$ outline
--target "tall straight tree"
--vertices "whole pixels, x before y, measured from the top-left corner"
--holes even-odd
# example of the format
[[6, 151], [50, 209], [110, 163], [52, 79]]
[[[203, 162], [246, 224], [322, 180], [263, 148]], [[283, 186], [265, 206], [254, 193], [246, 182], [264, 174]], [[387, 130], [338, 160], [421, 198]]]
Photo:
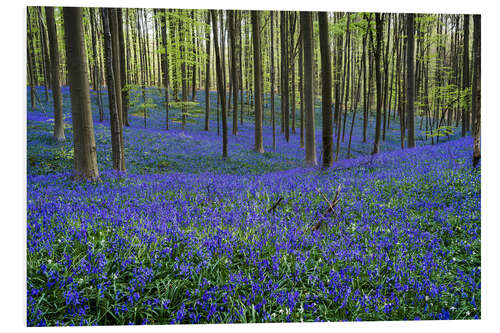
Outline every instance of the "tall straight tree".
[[237, 50], [236, 30], [235, 11], [233, 10], [229, 10], [228, 13], [230, 45], [230, 49], [231, 71], [230, 70], [231, 78], [231, 84], [233, 95], [233, 115], [232, 134], [237, 136], [238, 130], [238, 115], [237, 111], [238, 91], [238, 81]]
[[110, 116], [112, 156], [113, 169], [120, 171], [125, 171], [124, 150], [123, 143], [122, 126], [120, 120], [120, 110], [118, 109], [117, 100], [120, 94], [118, 90], [116, 90], [116, 81], [117, 79], [114, 74], [114, 57], [113, 46], [117, 46], [113, 42], [113, 37], [110, 29], [114, 9], [106, 8], [102, 8], [102, 16], [105, 48], [104, 52], [105, 60], [105, 65], [106, 81], [108, 88], [108, 93]]
[[270, 37], [271, 41], [270, 48], [270, 80], [271, 88], [270, 86], [271, 107], [272, 129], [272, 141], [273, 151], [276, 151], [276, 143], [275, 120], [275, 106], [274, 85], [275, 79], [274, 56], [274, 11], [270, 11]]
[[476, 14], [473, 17], [473, 25], [474, 29], [473, 36], [473, 65], [472, 98], [473, 122], [473, 128], [472, 132], [474, 137], [473, 154], [473, 166], [476, 167], [481, 159], [480, 141], [481, 135], [480, 131], [481, 127], [480, 125], [481, 117], [481, 16]]
[[407, 129], [408, 133], [407, 138], [407, 144], [408, 148], [415, 148], [415, 135], [414, 112], [415, 90], [415, 83], [414, 60], [415, 39], [414, 36], [415, 32], [414, 25], [414, 14], [407, 14], [407, 59], [407, 68], [406, 66], [407, 74], [407, 113], [406, 111], [407, 119]]
[[210, 28], [210, 13], [207, 13], [206, 18], [206, 23], [207, 27], [205, 32], [206, 46], [206, 59], [205, 82], [205, 115], [204, 130], [207, 131], [209, 130], [210, 102], [210, 97], [209, 93], [210, 85], [210, 65], [211, 43], [211, 36], [209, 26]]
[[73, 175], [75, 179], [83, 179], [94, 180], [99, 177], [97, 162], [96, 149], [93, 126], [92, 115], [90, 104], [90, 93], [87, 69], [87, 62], [85, 50], [83, 25], [82, 22], [82, 9], [77, 7], [63, 7], [64, 26], [66, 41], [66, 54], [72, 113], [74, 144]]
[[167, 50], [168, 50], [167, 37], [167, 22], [166, 17], [167, 13], [166, 10], [162, 10], [161, 28], [162, 44], [163, 49], [161, 55], [163, 73], [162, 71], [163, 80], [163, 84], [165, 89], [165, 110], [166, 130], [170, 129], [169, 128], [169, 64]]
[[63, 114], [62, 111], [62, 98], [60, 86], [59, 67], [59, 54], [57, 32], [54, 15], [54, 7], [45, 7], [45, 12], [49, 42], [50, 58], [50, 68], [52, 84], [51, 82], [54, 107], [54, 136], [57, 141], [65, 141]]
[[375, 65], [376, 87], [376, 125], [374, 145], [373, 149], [372, 154], [377, 154], [380, 150], [379, 144], [380, 140], [381, 128], [382, 97], [381, 80], [380, 62], [381, 46], [383, 35], [382, 29], [383, 27], [383, 20], [380, 13], [375, 13], [376, 29], [376, 36], [375, 59]]
[[[463, 63], [462, 86], [462, 90], [464, 91], [468, 88], [470, 83], [469, 80], [469, 26], [470, 16], [466, 14], [464, 17], [464, 34], [463, 45], [464, 43], [463, 52]], [[465, 104], [462, 108], [462, 128], [461, 133], [462, 137], [465, 137], [467, 131], [469, 126], [469, 115], [467, 94], [464, 96], [465, 100]]]
[[221, 60], [219, 45], [218, 37], [217, 14], [216, 10], [210, 10], [212, 20], [212, 24], [214, 40], [214, 44], [216, 60], [216, 78], [219, 96], [221, 104], [222, 112], [222, 121], [223, 143], [223, 151], [222, 153], [223, 159], [227, 159], [228, 155], [227, 148], [228, 144], [227, 129], [227, 120], [226, 97], [226, 93], [224, 87], [223, 80], [223, 74]]
[[323, 167], [326, 168], [331, 167], [333, 163], [333, 116], [331, 108], [332, 100], [332, 84], [329, 41], [328, 38], [328, 18], [326, 12], [319, 12], [318, 14], [321, 60], [322, 96], [322, 118], [323, 152]]
[[[112, 59], [114, 83], [115, 98], [117, 107], [119, 125], [123, 126], [122, 116], [123, 112], [122, 96], [121, 91], [122, 91], [121, 74], [121, 65], [119, 39], [118, 25], [117, 8], [111, 8], [108, 12], [109, 25], [110, 27], [112, 46], [111, 44], [112, 55]], [[118, 134], [121, 135], [121, 130]]]
[[309, 166], [317, 166], [315, 136], [314, 114], [313, 97], [313, 37], [312, 16], [311, 12], [300, 12], [300, 25], [303, 50], [304, 70], [304, 101], [305, 123], [305, 141], [306, 164]]
[[118, 52], [120, 60], [119, 62], [120, 74], [120, 85], [121, 97], [122, 109], [118, 111], [121, 112], [122, 126], [130, 126], [128, 120], [128, 89], [126, 89], [127, 81], [127, 76], [125, 52], [125, 45], [123, 27], [123, 16], [121, 7], [116, 9], [117, 27]]
[[286, 11], [280, 11], [280, 22], [281, 56], [281, 100], [282, 128], [282, 132], [284, 131], [286, 140], [288, 143], [289, 139], [289, 96], [289, 86], [288, 73], [289, 69], [288, 62], [289, 59], [288, 54], [288, 47], [287, 36], [288, 32], [287, 23], [287, 16], [288, 16]]
[[253, 46], [254, 66], [254, 77], [255, 111], [255, 143], [254, 150], [259, 153], [264, 153], [263, 140], [263, 136], [262, 121], [263, 117], [262, 104], [262, 68], [261, 51], [260, 28], [260, 12], [253, 10], [251, 13]]

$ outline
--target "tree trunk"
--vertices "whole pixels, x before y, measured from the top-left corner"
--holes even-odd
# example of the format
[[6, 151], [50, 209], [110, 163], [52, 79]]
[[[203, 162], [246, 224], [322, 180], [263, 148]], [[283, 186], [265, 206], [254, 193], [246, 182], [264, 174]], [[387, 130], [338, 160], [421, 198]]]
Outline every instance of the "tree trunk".
[[281, 104], [282, 126], [282, 130], [285, 134], [286, 141], [289, 142], [289, 107], [288, 98], [289, 94], [288, 87], [288, 54], [287, 31], [287, 11], [281, 11], [280, 15], [281, 55]]
[[113, 170], [125, 171], [124, 152], [123, 143], [122, 128], [120, 120], [120, 111], [116, 102], [120, 94], [118, 90], [116, 90], [116, 78], [114, 74], [115, 67], [113, 65], [115, 61], [113, 56], [117, 53], [113, 52], [113, 46], [117, 46], [113, 42], [113, 36], [110, 28], [114, 9], [104, 8], [102, 10], [102, 17], [104, 30], [105, 52], [105, 67], [106, 79], [108, 90], [110, 116], [111, 136], [112, 154]]
[[[206, 29], [205, 33], [206, 43], [206, 60], [205, 83], [205, 115], [204, 130], [209, 132], [210, 103], [210, 64], [211, 42], [211, 36], [209, 28]], [[206, 23], [208, 27], [210, 26], [210, 15], [208, 12], [206, 18]]]
[[165, 90], [165, 110], [166, 130], [169, 130], [169, 64], [167, 50], [168, 50], [167, 37], [167, 22], [166, 18], [167, 14], [166, 10], [162, 10], [161, 30], [162, 42], [163, 50], [161, 60], [162, 58], [163, 70], [162, 74], [163, 78], [163, 83]]
[[328, 168], [332, 166], [333, 162], [333, 116], [331, 108], [332, 100], [332, 81], [331, 72], [330, 53], [328, 37], [328, 18], [326, 12], [318, 12], [321, 61], [322, 97], [322, 115], [323, 163], [323, 168]]
[[274, 86], [275, 82], [274, 53], [274, 11], [270, 11], [270, 36], [271, 40], [270, 49], [270, 75], [271, 85], [270, 89], [271, 103], [271, 107], [272, 129], [272, 141], [273, 151], [276, 151], [276, 144], [275, 121], [275, 105]]
[[[470, 16], [466, 14], [464, 17], [464, 39], [463, 44], [464, 42], [463, 55], [463, 73], [462, 90], [465, 91], [470, 86], [469, 77], [469, 20]], [[467, 104], [462, 107], [462, 125], [461, 134], [464, 138], [469, 127], [468, 121], [469, 117], [469, 112], [468, 108], [469, 102], [467, 98], [468, 94], [464, 94], [465, 102]]]
[[227, 116], [226, 103], [225, 99], [226, 95], [223, 84], [223, 76], [219, 45], [218, 38], [217, 15], [215, 10], [210, 10], [212, 21], [213, 34], [214, 38], [214, 42], [216, 61], [217, 83], [219, 96], [221, 104], [222, 112], [223, 143], [223, 150], [222, 155], [223, 159], [227, 159], [228, 155], [227, 148], [228, 144], [227, 133]]
[[381, 121], [382, 96], [381, 85], [380, 57], [382, 37], [383, 20], [380, 13], [375, 13], [376, 27], [376, 39], [375, 62], [376, 88], [377, 99], [376, 116], [376, 122], [375, 139], [372, 154], [376, 154], [380, 152], [379, 141], [380, 143]]
[[82, 20], [82, 9], [77, 7], [64, 7], [63, 10], [65, 35], [66, 39], [66, 55], [68, 70], [68, 77], [72, 110], [72, 115], [74, 143], [74, 154], [73, 175], [75, 179], [85, 179], [94, 180], [98, 178], [99, 174], [97, 165], [96, 148], [90, 104], [90, 99], [87, 67]]
[[407, 144], [408, 148], [415, 148], [415, 136], [414, 113], [415, 87], [414, 59], [414, 14], [407, 14], [407, 68], [406, 66], [407, 74], [407, 120], [407, 130], [408, 128]]
[[117, 8], [117, 28], [118, 32], [117, 36], [118, 40], [119, 55], [120, 81], [120, 85], [121, 97], [122, 109], [118, 111], [121, 112], [122, 125], [129, 127], [128, 114], [128, 89], [126, 89], [127, 81], [127, 70], [125, 54], [124, 36], [123, 29], [123, 17], [121, 8]]
[[255, 152], [262, 153], [264, 152], [263, 141], [263, 137], [262, 120], [263, 116], [262, 111], [262, 71], [261, 48], [260, 31], [260, 11], [251, 11], [252, 25], [253, 48], [254, 64], [254, 81], [255, 103]]
[[238, 132], [238, 114], [237, 110], [238, 102], [238, 79], [237, 54], [236, 25], [235, 16], [235, 11], [231, 9], [228, 13], [230, 42], [231, 62], [231, 84], [233, 95], [233, 119], [232, 134], [237, 136]]
[[51, 61], [50, 64], [51, 77], [52, 81], [52, 91], [54, 106], [54, 137], [59, 142], [65, 140], [63, 115], [62, 108], [62, 98], [60, 86], [59, 69], [59, 52], [58, 47], [57, 32], [54, 15], [54, 7], [45, 7], [45, 13], [47, 24], [50, 54]]
[[317, 165], [316, 153], [315, 134], [314, 112], [313, 95], [313, 37], [312, 16], [311, 12], [301, 12], [300, 22], [302, 43], [304, 55], [304, 96], [306, 147], [305, 146], [306, 154], [306, 165], [311, 166]]
[[473, 37], [473, 76], [472, 89], [473, 95], [472, 99], [473, 105], [474, 124], [473, 129], [474, 142], [473, 159], [473, 166], [476, 167], [481, 159], [480, 141], [481, 135], [480, 131], [481, 127], [480, 120], [481, 122], [481, 16], [476, 14], [477, 15], [473, 15], [473, 24], [474, 28]]

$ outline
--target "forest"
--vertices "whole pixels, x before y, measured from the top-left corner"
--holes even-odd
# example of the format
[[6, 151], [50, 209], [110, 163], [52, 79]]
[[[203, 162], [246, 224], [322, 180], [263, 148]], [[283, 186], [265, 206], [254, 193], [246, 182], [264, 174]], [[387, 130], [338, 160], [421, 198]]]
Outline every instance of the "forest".
[[481, 15], [449, 14], [192, 9], [43, 7], [26, 7], [26, 84], [27, 131], [26, 326], [65, 326], [166, 324], [481, 319]]

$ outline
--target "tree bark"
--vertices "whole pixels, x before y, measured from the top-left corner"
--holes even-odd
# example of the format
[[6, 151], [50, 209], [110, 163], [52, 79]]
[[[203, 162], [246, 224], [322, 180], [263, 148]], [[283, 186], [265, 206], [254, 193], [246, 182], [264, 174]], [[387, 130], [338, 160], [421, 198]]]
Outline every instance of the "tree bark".
[[407, 14], [407, 68], [406, 66], [407, 74], [407, 113], [406, 111], [407, 119], [407, 128], [408, 132], [407, 139], [407, 144], [408, 148], [415, 148], [415, 135], [414, 112], [415, 88], [414, 58], [414, 48], [415, 44], [414, 37], [414, 14]]
[[81, 8], [75, 7], [64, 7], [63, 10], [65, 37], [66, 37], [66, 55], [68, 70], [68, 77], [72, 110], [72, 115], [74, 143], [74, 156], [73, 175], [75, 179], [83, 179], [94, 180], [99, 177], [97, 163], [96, 148], [90, 104], [90, 99], [87, 67], [82, 20], [82, 12]]
[[318, 14], [321, 60], [322, 96], [322, 115], [323, 163], [323, 168], [328, 168], [332, 166], [333, 162], [333, 116], [331, 108], [332, 100], [332, 81], [331, 72], [330, 53], [328, 35], [328, 18], [326, 12], [319, 12]]
[[117, 8], [117, 13], [116, 11], [117, 19], [117, 31], [119, 61], [120, 75], [120, 84], [121, 98], [122, 108], [118, 111], [121, 112], [122, 126], [129, 126], [128, 115], [128, 89], [126, 89], [127, 81], [127, 70], [125, 54], [124, 36], [123, 29], [123, 17], [121, 8]]
[[219, 98], [221, 103], [222, 113], [223, 150], [222, 155], [223, 159], [227, 159], [228, 155], [227, 148], [228, 144], [227, 133], [227, 116], [226, 103], [225, 99], [226, 95], [224, 88], [222, 74], [223, 76], [219, 45], [218, 36], [217, 15], [215, 10], [210, 10], [212, 21], [213, 34], [214, 38], [214, 42], [216, 61], [217, 82]]
[[50, 61], [50, 67], [52, 83], [52, 91], [54, 107], [54, 137], [59, 142], [65, 140], [63, 115], [62, 108], [62, 98], [60, 86], [59, 67], [59, 53], [57, 36], [57, 32], [54, 15], [54, 7], [45, 7], [45, 13], [47, 25], [51, 63]]
[[165, 91], [165, 112], [166, 130], [169, 130], [169, 64], [167, 50], [168, 50], [167, 37], [167, 22], [166, 18], [167, 14], [166, 10], [162, 10], [161, 30], [162, 42], [163, 50], [161, 60], [162, 60], [163, 68], [162, 77], [163, 75], [163, 83]]
[[301, 17], [300, 18], [301, 34], [304, 56], [304, 105], [305, 117], [306, 161], [306, 165], [311, 166], [317, 165], [316, 153], [315, 134], [314, 112], [313, 95], [313, 37], [312, 16], [311, 12], [300, 12]]
[[[469, 77], [469, 18], [470, 16], [466, 14], [464, 17], [464, 39], [463, 44], [464, 42], [463, 55], [463, 73], [462, 90], [465, 91], [470, 86]], [[461, 134], [464, 138], [469, 127], [469, 121], [468, 98], [464, 96], [466, 105], [462, 106], [462, 123]], [[466, 93], [465, 96], [469, 96]]]
[[120, 120], [120, 109], [118, 109], [117, 100], [120, 94], [117, 89], [116, 78], [114, 74], [115, 67], [113, 66], [115, 53], [113, 51], [113, 46], [117, 46], [113, 42], [113, 36], [110, 28], [114, 9], [104, 8], [102, 10], [102, 17], [104, 30], [105, 52], [105, 67], [106, 79], [108, 90], [110, 117], [112, 156], [113, 170], [125, 171], [124, 152], [123, 143], [122, 128]]
[[[206, 59], [205, 82], [205, 115], [204, 130], [209, 131], [210, 104], [210, 66], [211, 44], [211, 35], [208, 27], [205, 32], [206, 46]], [[206, 21], [207, 26], [210, 26], [210, 14], [207, 12]]]
[[473, 97], [472, 97], [474, 121], [473, 132], [474, 139], [473, 162], [473, 166], [476, 167], [480, 161], [481, 155], [480, 143], [481, 135], [480, 131], [481, 127], [480, 120], [481, 122], [481, 16], [477, 14], [473, 16], [474, 33], [473, 40], [473, 64], [474, 66], [472, 87]]
[[238, 132], [238, 114], [237, 110], [238, 102], [238, 79], [237, 52], [236, 27], [235, 16], [235, 11], [231, 9], [228, 13], [230, 42], [231, 62], [231, 84], [233, 95], [233, 115], [232, 134], [237, 136]]
[[380, 150], [379, 144], [380, 140], [381, 124], [382, 92], [381, 87], [381, 81], [380, 60], [381, 44], [383, 36], [382, 27], [383, 29], [383, 20], [380, 13], [375, 13], [376, 27], [376, 39], [375, 62], [376, 88], [377, 99], [376, 116], [376, 125], [374, 145], [373, 149], [372, 154], [377, 154]]
[[255, 143], [254, 150], [259, 153], [264, 153], [263, 140], [262, 117], [263, 119], [262, 110], [262, 70], [261, 50], [260, 29], [260, 11], [251, 11], [252, 25], [253, 48], [254, 64], [254, 81], [255, 103]]

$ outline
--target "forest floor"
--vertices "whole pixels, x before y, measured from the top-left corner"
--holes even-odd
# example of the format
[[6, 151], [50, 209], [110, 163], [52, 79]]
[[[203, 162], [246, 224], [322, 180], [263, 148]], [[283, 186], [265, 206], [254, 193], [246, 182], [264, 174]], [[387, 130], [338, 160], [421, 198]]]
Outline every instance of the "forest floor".
[[[254, 153], [252, 117], [246, 114], [237, 136], [231, 134], [232, 116], [228, 119], [229, 159], [223, 162], [221, 137], [217, 135], [216, 115], [212, 112], [210, 132], [203, 131], [204, 97], [202, 91], [197, 93], [198, 105], [192, 109], [185, 130], [181, 130], [179, 110], [171, 110], [171, 128], [166, 132], [161, 96], [154, 88], [148, 89], [149, 102], [160, 106], [149, 111], [146, 129], [134, 106], [130, 111], [130, 126], [124, 129], [127, 175], [112, 172], [108, 113], [100, 124], [94, 98], [93, 112], [100, 178], [98, 182], [76, 183], [71, 181], [72, 153], [71, 107], [67, 87], [63, 92], [66, 142], [57, 144], [52, 137], [52, 108], [48, 102], [37, 110], [27, 109], [27, 318], [29, 326], [56, 325], [100, 325], [186, 323], [451, 319], [473, 319], [481, 316], [480, 205], [480, 169], [471, 168], [472, 139], [454, 134], [433, 145], [417, 130], [417, 148], [401, 151], [399, 140], [399, 119], [392, 120], [379, 155], [369, 156], [373, 143], [373, 117], [370, 121], [367, 144], [362, 142], [361, 117], [357, 118], [354, 129], [351, 159], [345, 159], [351, 116], [346, 125], [346, 136], [341, 149], [341, 160], [328, 170], [304, 167], [304, 150], [299, 147], [299, 125], [287, 144], [278, 128], [276, 153], [272, 151], [272, 133], [267, 114], [264, 120], [264, 154]], [[325, 214], [329, 205], [321, 193], [332, 202], [340, 184], [339, 202], [333, 214]], [[319, 126], [316, 137], [318, 159], [321, 152], [321, 130]], [[38, 88], [37, 96], [43, 100], [43, 90]], [[210, 99], [215, 107], [215, 93]]]

